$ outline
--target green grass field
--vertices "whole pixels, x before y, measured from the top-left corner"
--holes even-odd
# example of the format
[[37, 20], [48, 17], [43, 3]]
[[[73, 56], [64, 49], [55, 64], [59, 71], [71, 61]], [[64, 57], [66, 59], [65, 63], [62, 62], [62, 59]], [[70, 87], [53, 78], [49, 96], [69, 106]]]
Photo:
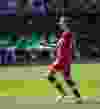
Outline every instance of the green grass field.
[[[40, 97], [46, 97], [46, 102], [48, 97], [48, 100], [50, 103], [49, 98], [52, 97], [53, 97], [53, 99], [60, 94], [56, 94], [56, 90], [49, 84], [47, 80], [40, 80], [41, 77], [42, 79], [42, 74], [40, 74], [40, 71], [46, 72], [47, 70], [47, 66], [32, 65], [24, 66], [12, 66], [0, 67], [0, 96], [23, 96], [23, 97], [27, 96]], [[84, 96], [100, 96], [100, 89], [99, 85], [100, 79], [99, 73], [100, 65], [98, 64], [73, 64], [72, 67], [72, 73], [73, 79], [77, 82], [78, 86], [80, 83], [80, 87], [81, 95]], [[51, 98], [50, 100], [52, 100]], [[41, 100], [42, 102], [42, 99]]]

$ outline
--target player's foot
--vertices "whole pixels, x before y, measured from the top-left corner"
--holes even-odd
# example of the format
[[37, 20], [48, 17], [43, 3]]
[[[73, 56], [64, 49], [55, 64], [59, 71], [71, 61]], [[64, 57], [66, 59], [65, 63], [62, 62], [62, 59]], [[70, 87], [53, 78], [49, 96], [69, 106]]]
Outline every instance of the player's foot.
[[56, 99], [56, 103], [61, 103], [64, 98], [64, 96], [57, 96]]
[[64, 98], [63, 103], [68, 104], [70, 103], [71, 104], [75, 103], [75, 97], [73, 96], [64, 96]]
[[83, 104], [83, 102], [81, 98], [77, 98], [73, 96], [64, 96], [64, 97], [63, 101], [62, 99], [63, 103], [67, 104], [71, 103], [72, 104]]

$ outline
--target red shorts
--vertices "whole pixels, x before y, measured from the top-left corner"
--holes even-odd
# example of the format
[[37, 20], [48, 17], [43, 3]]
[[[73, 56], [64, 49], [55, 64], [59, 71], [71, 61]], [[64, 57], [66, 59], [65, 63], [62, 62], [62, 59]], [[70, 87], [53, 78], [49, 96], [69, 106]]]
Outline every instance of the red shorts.
[[51, 64], [49, 65], [48, 66], [48, 70], [52, 72], [54, 71], [55, 72], [64, 72], [64, 65], [62, 64]]
[[65, 81], [66, 80], [67, 80], [71, 78], [70, 65], [70, 64], [65, 65], [63, 64], [50, 64], [52, 65], [48, 65], [48, 71], [49, 69], [50, 73], [54, 73], [58, 72], [63, 73]]
[[70, 72], [71, 67], [70, 69], [71, 64], [63, 65], [65, 64], [50, 64], [49, 66], [48, 64], [48, 69], [49, 71], [60, 72], [64, 72], [65, 71], [66, 72]]

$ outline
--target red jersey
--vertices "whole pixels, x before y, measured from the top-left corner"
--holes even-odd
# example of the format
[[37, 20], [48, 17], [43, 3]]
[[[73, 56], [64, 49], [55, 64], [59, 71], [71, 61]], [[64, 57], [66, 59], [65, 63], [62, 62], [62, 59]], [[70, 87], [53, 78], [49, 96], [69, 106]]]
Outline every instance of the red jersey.
[[72, 62], [72, 33], [70, 32], [63, 32], [61, 35], [61, 36], [57, 44], [56, 53], [56, 62], [55, 60], [54, 64], [71, 64]]

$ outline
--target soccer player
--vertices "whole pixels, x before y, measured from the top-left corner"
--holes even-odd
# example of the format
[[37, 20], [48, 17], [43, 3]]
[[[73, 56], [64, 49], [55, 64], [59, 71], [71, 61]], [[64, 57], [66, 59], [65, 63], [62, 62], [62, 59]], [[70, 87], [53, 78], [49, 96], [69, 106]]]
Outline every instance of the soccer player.
[[59, 96], [59, 97], [64, 98], [66, 95], [67, 97], [67, 94], [65, 90], [60, 83], [56, 80], [55, 76], [56, 72], [62, 72], [62, 73], [64, 76], [65, 83], [69, 85], [69, 87], [71, 87], [74, 94], [78, 99], [78, 101], [76, 102], [81, 103], [80, 97], [80, 93], [78, 91], [75, 87], [75, 83], [72, 79], [70, 69], [72, 61], [72, 33], [70, 32], [63, 32], [61, 35], [61, 36], [58, 42], [57, 41], [56, 54], [56, 59], [53, 64], [49, 65], [48, 66], [48, 74], [49, 72], [48, 76], [48, 80], [53, 84], [57, 84], [55, 86], [62, 95], [63, 96]]

